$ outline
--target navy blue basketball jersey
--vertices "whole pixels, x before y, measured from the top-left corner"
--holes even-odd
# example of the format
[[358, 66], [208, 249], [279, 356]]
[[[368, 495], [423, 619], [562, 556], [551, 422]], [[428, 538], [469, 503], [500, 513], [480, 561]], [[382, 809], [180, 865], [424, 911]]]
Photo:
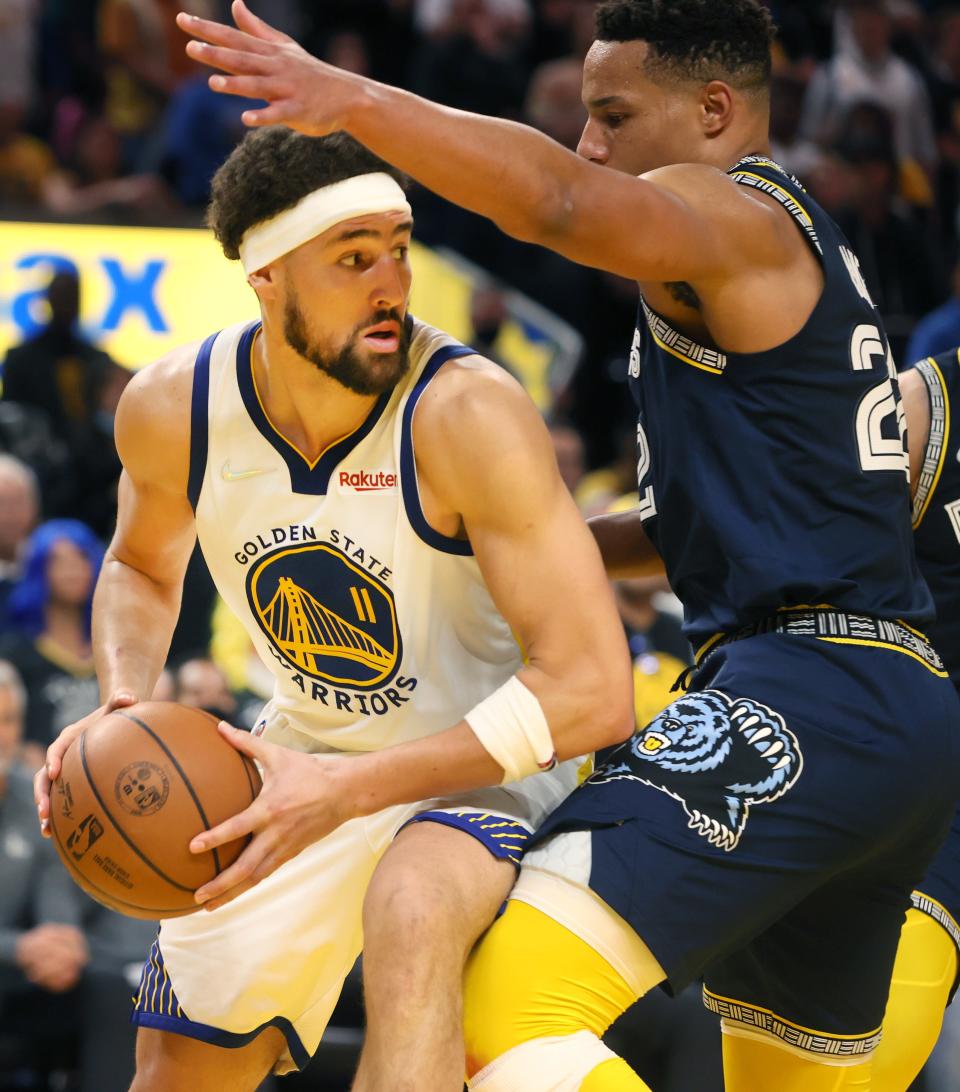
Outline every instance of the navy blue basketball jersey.
[[767, 158], [752, 155], [729, 171], [736, 183], [758, 189], [780, 201], [820, 261], [826, 279], [821, 297], [801, 332], [778, 347], [759, 353], [735, 354], [699, 344], [676, 330], [642, 300], [630, 361], [630, 382], [638, 407], [638, 473], [640, 508], [646, 531], [663, 558], [671, 584], [684, 605], [685, 630], [695, 647], [711, 636], [760, 621], [784, 606], [828, 605], [843, 611], [922, 625], [933, 615], [931, 597], [919, 574], [912, 539], [904, 413], [886, 335], [851, 248], [834, 223], [791, 176]]
[[951, 406], [960, 409], [960, 350], [955, 349], [916, 364], [926, 384], [930, 409], [930, 428], [914, 502], [913, 521], [917, 554], [921, 571], [928, 584], [936, 606], [936, 621], [928, 624], [927, 632], [941, 656], [954, 684], [960, 689], [960, 444], [956, 426], [952, 421]]

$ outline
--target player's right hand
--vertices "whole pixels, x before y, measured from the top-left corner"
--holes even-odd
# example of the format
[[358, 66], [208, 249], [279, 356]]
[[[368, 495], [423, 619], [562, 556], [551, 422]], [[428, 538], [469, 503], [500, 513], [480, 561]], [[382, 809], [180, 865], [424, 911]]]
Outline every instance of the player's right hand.
[[34, 776], [34, 797], [37, 808], [41, 831], [44, 837], [50, 837], [49, 821], [50, 807], [49, 795], [52, 783], [59, 776], [63, 757], [72, 742], [77, 738], [90, 726], [105, 715], [117, 709], [133, 705], [140, 699], [127, 689], [121, 689], [114, 692], [106, 702], [84, 718], [65, 727], [47, 750], [45, 764]]

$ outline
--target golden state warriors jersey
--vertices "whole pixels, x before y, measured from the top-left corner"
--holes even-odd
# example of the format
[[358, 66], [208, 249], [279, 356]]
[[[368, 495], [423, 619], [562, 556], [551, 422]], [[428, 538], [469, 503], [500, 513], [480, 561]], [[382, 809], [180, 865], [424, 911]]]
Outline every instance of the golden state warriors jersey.
[[[522, 655], [508, 625], [491, 600], [468, 542], [439, 535], [425, 520], [418, 492], [412, 424], [418, 400], [446, 361], [474, 353], [433, 328], [414, 322], [408, 371], [395, 388], [382, 394], [359, 429], [332, 444], [312, 463], [274, 429], [264, 409], [253, 373], [251, 347], [260, 324], [230, 328], [208, 338], [198, 353], [194, 376], [189, 493], [202, 550], [219, 592], [244, 625], [260, 657], [275, 675], [275, 694], [264, 712], [264, 737], [299, 750], [370, 751], [448, 729], [518, 670]], [[545, 791], [555, 804], [575, 783], [575, 770], [565, 768]]]

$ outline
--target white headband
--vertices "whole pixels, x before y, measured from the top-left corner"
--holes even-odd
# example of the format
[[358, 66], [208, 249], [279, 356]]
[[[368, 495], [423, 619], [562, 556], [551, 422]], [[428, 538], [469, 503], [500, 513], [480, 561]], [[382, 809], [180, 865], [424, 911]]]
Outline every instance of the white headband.
[[361, 216], [399, 210], [411, 216], [412, 210], [400, 185], [387, 173], [361, 174], [321, 188], [305, 196], [294, 206], [252, 227], [245, 232], [238, 249], [245, 274], [255, 272], [340, 222]]

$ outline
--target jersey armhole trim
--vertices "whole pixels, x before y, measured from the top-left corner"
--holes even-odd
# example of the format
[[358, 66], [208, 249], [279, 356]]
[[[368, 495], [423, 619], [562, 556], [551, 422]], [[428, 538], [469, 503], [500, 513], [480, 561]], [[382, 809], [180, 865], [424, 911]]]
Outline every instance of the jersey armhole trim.
[[930, 410], [930, 427], [913, 508], [913, 529], [918, 528], [928, 509], [942, 472], [949, 441], [950, 422], [945, 379], [935, 360], [931, 357], [919, 362], [916, 366], [926, 386]]
[[445, 363], [452, 359], [476, 354], [474, 349], [458, 344], [450, 344], [437, 349], [430, 358], [409, 395], [403, 410], [400, 446], [400, 472], [402, 497], [407, 517], [414, 531], [421, 540], [433, 548], [446, 553], [462, 556], [473, 556], [473, 550], [469, 541], [448, 537], [435, 530], [426, 519], [421, 503], [413, 441], [413, 417], [419, 400], [428, 385]]
[[[736, 165], [729, 173], [729, 177], [737, 184], [758, 190], [775, 199], [795, 220], [822, 265], [824, 256], [822, 247], [811, 215], [795, 195], [778, 182], [757, 171], [772, 171], [785, 181], [789, 181], [804, 193], [803, 187], [797, 180], [772, 160], [758, 157], [749, 157]], [[750, 166], [754, 169], [743, 169]]]
[[198, 352], [194, 367], [192, 388], [189, 467], [187, 494], [192, 510], [196, 513], [206, 469], [208, 444], [210, 357], [218, 332], [210, 335], [205, 339]]

